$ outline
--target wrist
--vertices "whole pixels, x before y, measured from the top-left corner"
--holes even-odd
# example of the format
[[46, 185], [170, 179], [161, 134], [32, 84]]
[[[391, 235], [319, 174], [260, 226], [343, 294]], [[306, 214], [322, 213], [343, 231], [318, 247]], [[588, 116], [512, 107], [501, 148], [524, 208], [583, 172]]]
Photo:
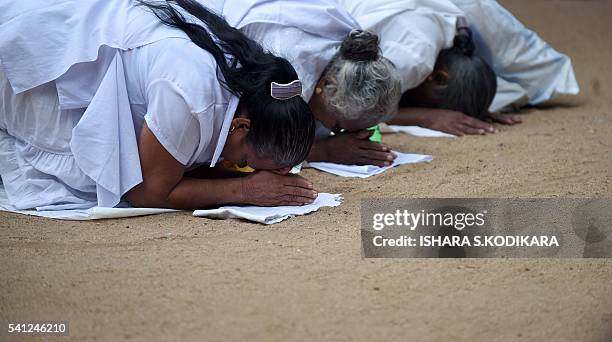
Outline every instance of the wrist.
[[307, 160], [313, 162], [327, 161], [329, 158], [327, 148], [327, 142], [331, 138], [325, 138], [327, 139], [320, 140], [315, 142], [312, 147], [308, 157]]
[[248, 196], [250, 185], [250, 181], [251, 175], [244, 177], [238, 179], [239, 189], [238, 187], [237, 199], [238, 203], [243, 204], [249, 204], [248, 200]]
[[395, 117], [387, 121], [387, 123], [392, 125], [417, 126], [426, 127], [432, 123], [431, 118], [432, 115], [431, 110], [432, 109], [420, 107], [401, 107]]
[[248, 195], [249, 184], [247, 180], [248, 177], [242, 177], [238, 178], [234, 178], [217, 180], [212, 180], [218, 182], [219, 190], [215, 192], [217, 194], [216, 199], [214, 203], [221, 205], [248, 204]]
[[428, 108], [420, 108], [419, 107], [417, 119], [418, 117], [419, 126], [431, 128], [435, 120], [434, 119], [435, 115], [434, 111]]

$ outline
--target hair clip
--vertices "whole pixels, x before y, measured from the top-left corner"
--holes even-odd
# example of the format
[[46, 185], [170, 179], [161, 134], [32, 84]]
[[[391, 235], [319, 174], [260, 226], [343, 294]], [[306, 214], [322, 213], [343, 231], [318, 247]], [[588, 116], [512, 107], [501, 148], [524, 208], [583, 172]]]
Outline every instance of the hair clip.
[[274, 99], [281, 100], [287, 100], [297, 96], [300, 96], [302, 92], [302, 84], [300, 80], [296, 80], [292, 82], [287, 84], [280, 84], [275, 82], [271, 82], [271, 95]]

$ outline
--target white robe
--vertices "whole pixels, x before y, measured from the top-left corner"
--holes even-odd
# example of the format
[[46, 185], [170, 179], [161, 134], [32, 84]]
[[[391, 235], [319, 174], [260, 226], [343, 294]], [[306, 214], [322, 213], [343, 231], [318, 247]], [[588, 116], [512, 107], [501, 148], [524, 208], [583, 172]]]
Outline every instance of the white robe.
[[325, 68], [336, 54], [342, 42], [351, 30], [360, 28], [358, 24], [348, 12], [341, 8], [332, 0], [312, 0], [306, 1], [284, 0], [232, 0], [230, 9], [227, 5], [223, 14], [231, 25], [237, 27], [249, 37], [261, 43], [265, 48], [278, 55], [285, 58], [294, 66], [303, 85], [303, 97], [307, 102], [313, 94], [315, 86]]
[[463, 12], [447, 0], [337, 0], [339, 5], [345, 8], [357, 21], [364, 29], [371, 30], [379, 35], [382, 54], [392, 62], [398, 70], [402, 83], [402, 92], [418, 87], [432, 71], [439, 53], [442, 49], [451, 47], [456, 33], [457, 21], [463, 17]]
[[391, 60], [397, 67], [402, 78], [402, 87], [404, 91], [416, 87], [432, 72], [438, 55], [441, 50], [452, 46], [457, 24], [465, 25], [465, 20], [474, 33], [477, 48], [476, 52], [490, 64], [498, 76], [498, 91], [490, 110], [496, 111], [514, 103], [523, 104], [538, 104], [564, 94], [576, 94], [579, 90], [569, 58], [553, 49], [533, 32], [529, 30], [495, 1], [491, 0], [337, 0], [339, 4], [351, 13], [363, 28], [373, 30], [380, 35], [383, 55]]
[[[238, 28], [248, 36], [259, 42], [267, 49], [280, 56], [284, 57], [294, 66], [303, 85], [302, 97], [307, 101], [311, 99], [319, 79], [327, 66], [337, 53], [342, 42], [351, 30], [361, 28], [355, 20], [347, 11], [337, 5], [334, 0], [315, 0], [305, 1], [283, 0], [232, 0], [232, 10], [226, 7], [224, 15], [230, 24]], [[317, 121], [316, 136], [317, 140], [328, 137], [332, 132]]]
[[[9, 198], [17, 208], [65, 209], [115, 206], [126, 192], [142, 181], [137, 144], [137, 134], [145, 121], [163, 146], [180, 162], [187, 167], [208, 163], [213, 166], [219, 158], [238, 102], [237, 98], [221, 87], [216, 77], [216, 64], [210, 55], [192, 43], [182, 31], [164, 25], [152, 14], [132, 1], [112, 0], [67, 0], [50, 3], [42, 0], [3, 2], [0, 6], [0, 88], [5, 106], [0, 109], [0, 173]], [[219, 13], [224, 12], [224, 0], [206, 0], [206, 6]], [[37, 106], [27, 106], [33, 96], [45, 104]], [[47, 138], [52, 131], [56, 137], [55, 142]]]
[[553, 99], [563, 95], [574, 95], [579, 92], [579, 88], [572, 65], [571, 60], [568, 56], [557, 51], [535, 33], [526, 27], [495, 0], [450, 0], [464, 12], [468, 23], [473, 32], [478, 54], [486, 60], [498, 76], [498, 91], [494, 100], [491, 110], [495, 111], [510, 105], [520, 105], [527, 104], [536, 105]]

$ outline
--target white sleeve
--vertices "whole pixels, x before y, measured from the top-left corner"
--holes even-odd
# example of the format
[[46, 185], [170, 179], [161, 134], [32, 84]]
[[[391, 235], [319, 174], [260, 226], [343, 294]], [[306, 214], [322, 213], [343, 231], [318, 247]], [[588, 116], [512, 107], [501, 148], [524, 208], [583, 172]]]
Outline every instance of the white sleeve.
[[195, 159], [195, 155], [199, 149], [200, 141], [200, 124], [192, 112], [187, 99], [183, 91], [175, 84], [169, 80], [159, 79], [152, 82], [147, 88], [147, 98], [148, 104], [145, 119], [148, 127], [166, 150], [178, 161], [182, 164], [187, 166], [191, 161]]
[[303, 89], [302, 95], [305, 100], [309, 101], [313, 94], [320, 77], [323, 72], [336, 53], [340, 45], [340, 41], [307, 32], [298, 27], [288, 26], [266, 22], [255, 22], [247, 25], [241, 28], [241, 31], [250, 38], [256, 40], [268, 50], [275, 54], [288, 60], [294, 67], [302, 83]]
[[393, 62], [400, 74], [402, 81], [402, 92], [418, 87], [432, 71], [438, 56], [441, 50], [452, 46], [456, 31], [457, 16], [434, 12], [429, 10], [409, 10], [395, 15], [373, 27], [375, 31], [381, 37], [381, 49], [384, 56]]

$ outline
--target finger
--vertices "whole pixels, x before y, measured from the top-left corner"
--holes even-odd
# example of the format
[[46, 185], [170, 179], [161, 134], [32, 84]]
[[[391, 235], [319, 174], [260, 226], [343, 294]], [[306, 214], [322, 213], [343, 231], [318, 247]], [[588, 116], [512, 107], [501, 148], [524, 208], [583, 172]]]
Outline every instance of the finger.
[[464, 126], [469, 126], [473, 128], [484, 130], [487, 132], [493, 133], [495, 130], [494, 126], [490, 124], [475, 118], [467, 116], [465, 116], [462, 122]]
[[457, 124], [452, 124], [454, 125], [449, 125], [442, 127], [438, 127], [432, 128], [432, 129], [457, 136], [457, 137], [461, 137], [464, 135], [462, 131], [460, 130], [459, 129], [459, 125]]
[[391, 153], [385, 152], [376, 151], [368, 150], [362, 150], [361, 153], [360, 157], [363, 158], [370, 160], [383, 161], [391, 162], [396, 159], [396, 155]]
[[367, 150], [383, 152], [394, 154], [389, 146], [385, 144], [376, 142], [368, 141], [362, 141], [359, 145], [358, 147], [363, 150]]
[[515, 115], [506, 114], [494, 113], [489, 113], [490, 117], [497, 122], [508, 125], [512, 125], [517, 124], [522, 122], [522, 120], [519, 116]]
[[316, 191], [295, 187], [291, 187], [287, 189], [287, 193], [294, 196], [302, 198], [310, 199], [314, 199], [313, 200], [317, 198], [318, 194]]
[[364, 157], [358, 158], [357, 165], [372, 165], [380, 167], [383, 167], [388, 166], [392, 164], [392, 162], [384, 160], [379, 160], [371, 159]]
[[467, 125], [462, 125], [458, 128], [465, 134], [474, 135], [486, 135], [487, 131], [485, 129], [475, 128], [471, 127]]
[[393, 154], [395, 157], [395, 153], [393, 153], [390, 147], [386, 144], [378, 142], [374, 142], [382, 147], [383, 151], [389, 152]]
[[460, 130], [456, 128], [449, 128], [444, 130], [443, 131], [443, 132], [448, 133], [454, 135], [458, 137], [460, 137], [464, 136], [464, 133]]
[[386, 145], [381, 143], [365, 140], [357, 143], [357, 145], [360, 149], [384, 152], [390, 151], [390, 148]]
[[313, 190], [314, 188], [313, 183], [305, 178], [298, 175], [286, 175], [288, 176], [284, 176], [283, 175], [284, 179], [283, 185], [288, 186], [301, 188]]
[[501, 115], [505, 120], [506, 121], [502, 123], [505, 123], [511, 125], [522, 123], [522, 119], [520, 116], [516, 115]]
[[315, 199], [311, 198], [308, 198], [294, 195], [287, 194], [282, 197], [281, 201], [287, 203], [292, 203], [309, 204], [313, 203]]
[[512, 118], [503, 116], [499, 115], [501, 116], [495, 118], [495, 121], [501, 123], [501, 124], [512, 125], [514, 124], [514, 120]]

